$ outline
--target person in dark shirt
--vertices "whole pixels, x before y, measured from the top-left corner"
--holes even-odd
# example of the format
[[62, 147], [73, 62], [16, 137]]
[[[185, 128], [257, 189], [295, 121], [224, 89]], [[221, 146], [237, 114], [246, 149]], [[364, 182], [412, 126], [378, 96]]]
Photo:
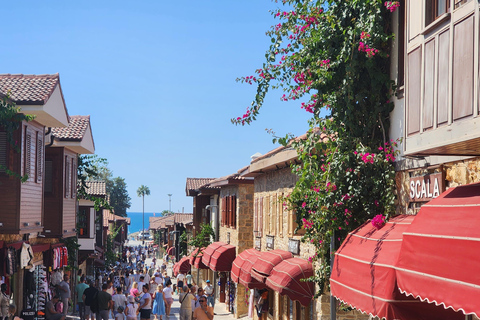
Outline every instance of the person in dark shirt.
[[83, 294], [83, 299], [85, 306], [85, 319], [92, 320], [94, 319], [94, 312], [91, 311], [91, 305], [94, 296], [98, 291], [94, 286], [94, 285], [93, 281], [88, 280], [87, 283], [89, 284], [89, 288], [85, 289], [84, 293]]
[[107, 291], [108, 287], [107, 283], [102, 286], [102, 291], [98, 292], [97, 297], [98, 306], [98, 310], [96, 314], [96, 319], [98, 320], [102, 319], [103, 320], [108, 320], [109, 318], [109, 313], [110, 311], [113, 307], [113, 302], [112, 297]]

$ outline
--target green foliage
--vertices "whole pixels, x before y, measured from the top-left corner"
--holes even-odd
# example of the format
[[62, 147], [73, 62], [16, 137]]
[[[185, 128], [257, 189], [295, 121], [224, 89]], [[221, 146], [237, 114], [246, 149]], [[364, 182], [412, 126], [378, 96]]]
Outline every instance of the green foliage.
[[127, 213], [126, 211], [131, 205], [131, 199], [127, 191], [127, 186], [124, 178], [116, 177], [111, 180], [107, 180], [106, 184], [107, 192], [110, 198], [110, 204], [113, 208], [115, 214], [123, 217], [127, 217]]
[[212, 239], [214, 239], [215, 235], [213, 228], [210, 224], [204, 224], [202, 223], [199, 228], [200, 232], [188, 242], [188, 245], [192, 246], [192, 247], [201, 249], [206, 247], [212, 243]]
[[395, 174], [393, 165], [396, 143], [388, 139], [389, 115], [393, 108], [390, 98], [395, 88], [394, 82], [390, 80], [389, 61], [390, 43], [394, 36], [390, 30], [391, 14], [380, 0], [319, 0], [315, 1], [283, 0], [286, 10], [276, 9], [271, 14], [281, 21], [266, 33], [271, 39], [271, 45], [265, 56], [266, 60], [262, 67], [256, 70], [256, 76], [239, 77], [238, 81], [257, 85], [257, 92], [251, 106], [243, 116], [231, 120], [236, 124], [250, 124], [258, 116], [269, 89], [282, 89], [285, 93], [281, 100], [301, 100], [298, 105], [313, 116], [309, 122], [310, 128], [305, 139], [291, 140], [289, 136], [273, 139], [284, 144], [290, 144], [296, 148], [301, 165], [294, 165], [293, 170], [300, 177], [291, 195], [284, 199], [285, 205], [297, 212], [297, 222], [307, 230], [303, 240], [315, 244], [316, 252], [309, 260], [319, 262], [315, 275], [311, 280], [316, 281], [323, 290], [330, 274], [329, 262], [330, 256], [329, 247], [330, 237], [335, 234], [335, 241], [341, 241], [348, 231], [352, 230], [368, 219], [380, 214], [390, 215], [394, 212], [395, 189], [394, 180]]
[[101, 208], [112, 210], [112, 208], [108, 202], [104, 197], [93, 196], [88, 194], [87, 190], [88, 188], [86, 184], [86, 180], [96, 180], [102, 170], [100, 164], [104, 164], [107, 163], [106, 159], [100, 158], [96, 155], [78, 155], [77, 180], [77, 198], [82, 198], [94, 202], [94, 207], [97, 212]]
[[[9, 100], [8, 96], [4, 96], [0, 95], [0, 129], [6, 132], [8, 142], [12, 149], [17, 153], [21, 152], [20, 148], [21, 142], [14, 140], [14, 132], [18, 130], [21, 127], [22, 121], [29, 121], [33, 120], [36, 116], [22, 114], [20, 108], [15, 105], [15, 103]], [[19, 173], [13, 171], [4, 165], [0, 165], [0, 169], [2, 169], [10, 176], [20, 179], [22, 183], [26, 182], [28, 179], [28, 175], [23, 176]]]
[[186, 256], [187, 254], [187, 248], [188, 236], [185, 230], [179, 237], [179, 256]]
[[168, 216], [174, 214], [174, 212], [169, 210], [163, 210], [160, 214], [161, 217]]
[[114, 226], [113, 228], [107, 236], [106, 243], [107, 249], [105, 253], [105, 262], [106, 266], [114, 266], [117, 259], [117, 256], [115, 252], [115, 247], [114, 243], [115, 239], [122, 227], [122, 225], [118, 226]]

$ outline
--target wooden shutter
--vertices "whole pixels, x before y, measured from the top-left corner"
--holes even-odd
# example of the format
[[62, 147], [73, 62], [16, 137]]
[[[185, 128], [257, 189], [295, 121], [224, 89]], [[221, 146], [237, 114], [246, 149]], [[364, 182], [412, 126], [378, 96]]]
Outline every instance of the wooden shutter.
[[232, 196], [228, 196], [227, 199], [227, 216], [228, 226], [231, 227], [232, 227]]
[[0, 173], [4, 173], [6, 171], [7, 165], [8, 154], [7, 153], [7, 133], [5, 132], [0, 132]]
[[64, 197], [67, 198], [71, 197], [70, 196], [70, 163], [68, 157], [65, 157], [65, 166], [64, 170], [65, 180], [64, 193], [65, 193]]
[[43, 173], [43, 149], [44, 147], [42, 138], [41, 133], [40, 135], [38, 131], [37, 133], [37, 137], [36, 142], [37, 143], [36, 148], [36, 182], [40, 182], [42, 181]]
[[50, 160], [46, 160], [45, 163], [45, 176], [44, 189], [45, 193], [52, 193], [53, 191], [53, 162]]
[[71, 198], [75, 198], [76, 192], [76, 172], [75, 168], [76, 168], [75, 164], [75, 160], [73, 157], [71, 160]]
[[231, 202], [232, 204], [232, 208], [231, 212], [232, 212], [231, 220], [231, 224], [232, 228], [236, 228], [236, 210], [237, 212], [236, 204], [236, 196], [234, 195], [235, 196], [231, 196], [232, 200]]
[[[283, 231], [284, 215], [285, 209], [284, 211], [283, 201], [279, 201], [278, 197], [277, 199], [278, 217], [278, 233], [280, 237], [283, 237]], [[283, 192], [280, 198], [281, 199], [283, 199]]]
[[31, 135], [32, 134], [28, 133], [27, 128], [25, 128], [25, 144], [24, 163], [24, 175], [28, 175], [28, 176], [29, 181], [31, 177]]
[[259, 214], [259, 228], [258, 232], [260, 237], [262, 236], [263, 230], [263, 214], [264, 210], [263, 205], [264, 201], [263, 196], [261, 199], [260, 197]]
[[258, 200], [256, 197], [254, 200], [254, 210], [253, 225], [255, 236], [258, 231]]
[[226, 224], [226, 219], [227, 201], [227, 197], [224, 197], [220, 200], [222, 200], [221, 209], [221, 226], [225, 226]]
[[272, 232], [274, 235], [278, 235], [278, 232], [279, 228], [277, 227], [278, 217], [277, 219], [278, 214], [277, 207], [277, 196], [278, 195], [274, 194], [272, 196], [271, 208], [272, 214], [272, 228], [273, 228]]

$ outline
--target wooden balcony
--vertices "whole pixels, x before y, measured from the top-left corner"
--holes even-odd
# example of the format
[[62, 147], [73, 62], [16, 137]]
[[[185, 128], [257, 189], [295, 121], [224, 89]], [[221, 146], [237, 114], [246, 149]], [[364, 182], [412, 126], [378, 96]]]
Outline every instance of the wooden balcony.
[[445, 13], [438, 15], [430, 24], [424, 25], [428, 15], [423, 1], [411, 0], [407, 2], [406, 54], [405, 117], [405, 154], [414, 156], [447, 155], [476, 156], [480, 155], [480, 125], [479, 57], [479, 8], [478, 1], [453, 1]]

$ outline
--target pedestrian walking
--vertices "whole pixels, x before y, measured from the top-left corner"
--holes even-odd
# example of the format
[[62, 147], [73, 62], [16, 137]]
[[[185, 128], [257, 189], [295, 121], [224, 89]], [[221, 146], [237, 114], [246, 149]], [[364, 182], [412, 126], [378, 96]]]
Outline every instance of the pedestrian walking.
[[196, 300], [196, 297], [192, 294], [191, 294], [189, 289], [186, 285], [182, 287], [182, 293], [180, 293], [179, 297], [179, 301], [181, 305], [180, 310], [180, 320], [191, 320], [192, 318], [192, 301]]
[[81, 320], [85, 320], [85, 305], [83, 299], [83, 295], [85, 290], [89, 287], [85, 282], [85, 275], [81, 275], [79, 283], [75, 286], [75, 290], [77, 298], [77, 302], [79, 310], [79, 315]]
[[149, 286], [148, 284], [144, 284], [142, 289], [143, 293], [140, 298], [139, 306], [140, 314], [140, 319], [143, 320], [150, 320], [151, 312], [151, 302], [152, 298], [149, 292]]
[[207, 301], [205, 297], [201, 297], [199, 300], [200, 304], [200, 307], [198, 307], [194, 310], [193, 319], [196, 320], [213, 320], [214, 316], [214, 308], [207, 305]]
[[71, 292], [69, 282], [68, 284], [69, 277], [68, 275], [64, 275], [63, 279], [64, 280], [59, 283], [58, 287], [61, 301], [63, 305], [63, 309], [62, 311], [63, 315], [67, 315], [67, 313], [69, 305], [69, 301], [71, 296]]
[[164, 289], [163, 290], [164, 296], [167, 302], [165, 306], [166, 310], [166, 316], [168, 317], [170, 314], [171, 306], [173, 303], [173, 294], [172, 283], [169, 278], [169, 280], [166, 283], [166, 285]]
[[125, 314], [127, 319], [125, 320], [137, 320], [138, 310], [138, 305], [135, 301], [135, 297], [131, 295], [128, 298], [128, 303], [125, 310], [124, 309], [124, 314]]
[[182, 271], [179, 271], [179, 272], [176, 278], [177, 280], [177, 294], [179, 294], [183, 291], [182, 290], [184, 283], [185, 276]]
[[154, 315], [154, 319], [157, 320], [159, 319], [162, 320], [162, 316], [166, 315], [165, 308], [165, 304], [166, 306], [167, 302], [163, 293], [163, 287], [160, 283], [157, 287], [157, 289], [154, 293], [153, 298], [153, 305], [152, 312]]
[[124, 309], [125, 309], [127, 300], [125, 295], [121, 293], [123, 292], [122, 291], [121, 287], [117, 287], [116, 289], [116, 293], [113, 297], [112, 295], [112, 299], [114, 303], [113, 309], [114, 311], [114, 315], [115, 317], [118, 312], [119, 307], [123, 308], [122, 309], [121, 313], [123, 313]]
[[0, 320], [2, 320], [8, 317], [9, 299], [9, 298], [6, 292], [7, 290], [7, 285], [6, 283], [2, 283], [0, 286]]
[[206, 285], [204, 288], [204, 292], [207, 298], [207, 305], [210, 305], [213, 309], [215, 304], [214, 288], [212, 285], [210, 280], [206, 280]]
[[187, 286], [190, 288], [195, 284], [193, 280], [193, 278], [191, 274], [191, 271], [188, 271], [186, 276], [185, 277]]
[[96, 319], [98, 320], [102, 319], [103, 320], [108, 320], [109, 318], [109, 313], [110, 311], [113, 307], [113, 303], [112, 296], [107, 292], [108, 286], [107, 284], [103, 284], [102, 287], [102, 291], [98, 292], [97, 297], [98, 309], [96, 312]]
[[91, 309], [91, 305], [93, 301], [95, 294], [99, 291], [94, 287], [94, 282], [90, 280], [89, 283], [89, 287], [84, 290], [82, 297], [82, 299], [84, 303], [85, 309], [85, 319], [89, 320], [93, 320], [94, 318], [94, 314], [95, 314]]

